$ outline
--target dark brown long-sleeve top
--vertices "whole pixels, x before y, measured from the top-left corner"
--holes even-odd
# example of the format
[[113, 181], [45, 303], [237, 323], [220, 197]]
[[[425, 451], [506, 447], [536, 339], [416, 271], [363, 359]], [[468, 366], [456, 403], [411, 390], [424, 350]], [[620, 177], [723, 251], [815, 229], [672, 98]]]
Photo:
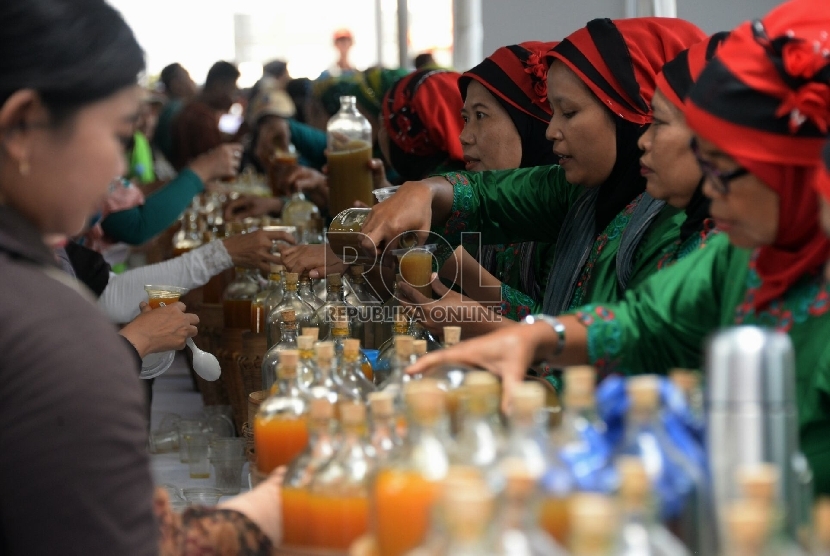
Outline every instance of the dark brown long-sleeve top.
[[150, 555], [158, 553], [158, 529], [152, 505], [152, 482], [146, 448], [146, 427], [143, 396], [135, 366], [135, 356], [87, 295], [57, 268], [50, 250], [42, 243], [38, 231], [14, 211], [0, 205], [0, 555]]

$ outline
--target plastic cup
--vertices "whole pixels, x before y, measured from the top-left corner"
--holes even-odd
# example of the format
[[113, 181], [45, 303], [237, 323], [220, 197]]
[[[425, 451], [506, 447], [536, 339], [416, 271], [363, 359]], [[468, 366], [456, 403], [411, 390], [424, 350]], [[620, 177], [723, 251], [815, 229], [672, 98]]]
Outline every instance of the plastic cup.
[[244, 457], [245, 447], [245, 438], [214, 437], [209, 442], [211, 458], [218, 457], [222, 458], [233, 457]]
[[437, 247], [434, 243], [429, 245], [418, 246], [405, 249], [396, 249], [391, 252], [397, 257], [402, 279], [412, 287], [430, 300], [432, 296], [431, 276], [433, 271], [433, 253]]
[[165, 431], [161, 432], [157, 431], [151, 434], [149, 438], [149, 449], [150, 453], [159, 454], [164, 453], [173, 452], [179, 449], [179, 432], [174, 430], [175, 431]]
[[248, 459], [241, 456], [218, 456], [209, 458], [214, 470], [214, 486], [224, 494], [237, 494], [241, 490], [242, 474], [242, 470]]
[[193, 487], [183, 489], [182, 493], [188, 505], [193, 506], [197, 505], [204, 506], [215, 506], [223, 494], [219, 489], [208, 487]]
[[188, 454], [186, 440], [189, 436], [200, 434], [203, 434], [203, 422], [198, 420], [184, 419], [179, 422], [178, 428], [179, 436], [180, 462], [183, 463], [188, 463]]
[[177, 302], [188, 290], [182, 287], [163, 285], [145, 285], [145, 290], [147, 293], [150, 307], [154, 309], [163, 305], [168, 305]]
[[208, 435], [204, 433], [199, 434], [191, 434], [187, 436], [185, 441], [187, 448], [190, 478], [197, 479], [210, 478], [209, 443], [209, 439]]

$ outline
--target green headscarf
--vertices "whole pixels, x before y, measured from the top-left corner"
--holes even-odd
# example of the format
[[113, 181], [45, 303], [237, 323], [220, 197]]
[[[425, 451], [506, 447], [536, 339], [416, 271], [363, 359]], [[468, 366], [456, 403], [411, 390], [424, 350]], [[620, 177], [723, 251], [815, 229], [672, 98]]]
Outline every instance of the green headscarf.
[[373, 67], [355, 75], [349, 94], [354, 95], [360, 105], [376, 117], [380, 117], [382, 99], [395, 82], [407, 75], [409, 71], [403, 68], [395, 69], [388, 69], [381, 67]]
[[312, 87], [312, 95], [320, 100], [326, 112], [331, 116], [337, 113], [340, 108], [340, 96], [349, 96], [353, 94], [354, 80], [350, 77], [329, 77], [314, 81]]

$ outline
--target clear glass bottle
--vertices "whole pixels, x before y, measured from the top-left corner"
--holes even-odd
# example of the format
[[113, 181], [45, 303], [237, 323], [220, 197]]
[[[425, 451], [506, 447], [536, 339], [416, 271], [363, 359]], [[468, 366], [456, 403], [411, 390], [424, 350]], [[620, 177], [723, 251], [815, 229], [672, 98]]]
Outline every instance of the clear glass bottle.
[[369, 478], [375, 467], [375, 451], [368, 439], [365, 403], [359, 402], [340, 401], [341, 443], [333, 458], [315, 473], [309, 487], [311, 499], [311, 536], [315, 547], [346, 551], [354, 541], [369, 531]]
[[285, 289], [282, 301], [268, 314], [266, 327], [266, 331], [268, 335], [268, 348], [280, 342], [281, 338], [279, 333], [280, 329], [281, 315], [283, 311], [290, 310], [294, 311], [296, 321], [300, 327], [311, 326], [314, 313], [313, 309], [299, 297], [297, 290], [298, 286], [298, 277], [297, 273], [287, 273], [285, 276]]
[[397, 415], [395, 409], [395, 397], [389, 392], [382, 392], [376, 391], [368, 394], [369, 405], [371, 413], [370, 441], [375, 449], [379, 464], [383, 464], [396, 455], [403, 445], [403, 440], [397, 430]]
[[325, 302], [327, 295], [327, 287], [325, 279], [317, 279], [312, 281], [312, 290], [318, 298], [321, 305]]
[[315, 312], [323, 305], [323, 301], [319, 299], [312, 289], [312, 282], [307, 272], [303, 272], [300, 276], [300, 280], [298, 288], [298, 293], [301, 299], [307, 303], [313, 308]]
[[406, 335], [398, 335], [393, 338], [394, 342], [394, 358], [391, 366], [391, 370], [381, 384], [379, 389], [383, 391], [389, 391], [400, 397], [404, 384], [409, 382], [409, 377], [405, 371], [409, 365], [412, 352], [414, 339], [410, 336]]
[[340, 399], [339, 391], [336, 384], [333, 379], [333, 373], [335, 369], [334, 347], [332, 342], [322, 341], [315, 344], [315, 361], [312, 380], [304, 388], [308, 395], [312, 395], [312, 391], [316, 395], [325, 395], [330, 402], [335, 406], [335, 414], [337, 411], [337, 404]]
[[448, 447], [453, 443], [447, 432], [445, 394], [440, 388], [438, 382], [430, 379], [406, 383], [404, 392], [409, 418], [409, 427], [406, 440], [398, 456], [391, 459], [375, 476], [371, 490], [372, 502], [372, 529], [382, 555], [387, 556], [400, 556], [424, 542], [430, 520], [430, 515], [441, 488], [441, 481], [447, 474], [449, 467]]
[[470, 465], [481, 469], [494, 489], [499, 486], [492, 483], [494, 468], [503, 448], [505, 437], [498, 411], [501, 391], [500, 384], [493, 374], [485, 371], [471, 371], [466, 375], [462, 390], [462, 420], [461, 429], [456, 438], [455, 449], [450, 453], [453, 464]]
[[769, 508], [747, 500], [741, 500], [731, 503], [725, 512], [726, 530], [726, 536], [720, 554], [724, 556], [778, 556], [778, 553], [772, 551], [769, 543], [771, 518]]
[[402, 279], [401, 274], [395, 274], [395, 280], [392, 284], [392, 294], [383, 304], [381, 308], [381, 321], [375, 323], [375, 341], [379, 351], [384, 345], [390, 339], [394, 333], [394, 326], [398, 319], [398, 315], [402, 315], [403, 310], [400, 304], [398, 290], [397, 292], [398, 284]]
[[364, 276], [365, 268], [363, 264], [357, 264], [349, 266], [349, 272], [347, 286], [346, 302], [355, 307], [366, 305], [380, 305], [381, 301], [376, 295], [372, 288], [367, 286]]
[[327, 123], [327, 149], [329, 196], [329, 213], [334, 215], [353, 206], [357, 200], [370, 207], [374, 204], [372, 173], [369, 166], [372, 155], [372, 129], [370, 123], [357, 109], [355, 96], [341, 96], [340, 100], [341, 108]]
[[394, 338], [398, 336], [405, 335], [411, 336], [408, 318], [402, 313], [395, 314], [395, 320], [392, 332], [394, 333], [380, 346], [375, 366], [373, 368], [376, 383], [380, 383], [386, 379], [390, 373], [395, 354], [394, 347]]
[[328, 335], [324, 337], [324, 340], [333, 342], [335, 347], [335, 356], [338, 361], [339, 362], [342, 357], [345, 339], [346, 340], [350, 338], [350, 332], [349, 323], [345, 316], [342, 312], [338, 312], [338, 314], [334, 315], [328, 330]]
[[269, 281], [273, 281], [274, 285], [267, 296], [264, 301], [265, 325], [267, 334], [267, 318], [282, 301], [285, 290], [285, 267], [282, 265], [272, 265], [270, 270]]
[[690, 411], [690, 412], [698, 424], [703, 427], [706, 420], [704, 402], [704, 395], [701, 383], [701, 375], [697, 370], [676, 368], [669, 371], [669, 376], [671, 381], [683, 395]]
[[426, 351], [430, 352], [438, 350], [444, 346], [432, 335], [432, 333], [425, 328], [418, 322], [413, 319], [410, 325], [410, 332], [413, 336], [415, 338], [419, 340], [424, 340], [426, 343]]
[[534, 382], [523, 382], [514, 386], [510, 394], [510, 402], [511, 412], [508, 419], [508, 433], [502, 458], [499, 465], [507, 464], [514, 469], [518, 463], [529, 476], [537, 480], [542, 477], [547, 467], [546, 449], [548, 433], [544, 410], [546, 392], [541, 384]]
[[310, 499], [308, 488], [315, 473], [331, 460], [338, 446], [338, 438], [336, 432], [336, 421], [334, 417], [334, 406], [323, 392], [312, 392], [309, 404], [309, 441], [306, 448], [287, 468], [281, 492], [283, 544], [290, 546], [311, 546], [311, 529], [309, 525]]
[[575, 556], [610, 556], [614, 553], [615, 541], [619, 524], [618, 513], [612, 500], [604, 495], [593, 493], [580, 493], [573, 496], [568, 508], [568, 519], [571, 524], [571, 531], [568, 544], [569, 552]]
[[279, 290], [280, 300], [282, 296], [283, 286], [282, 277], [280, 273], [284, 267], [281, 265], [271, 264], [270, 267], [269, 279], [265, 286], [256, 294], [251, 303], [251, 331], [257, 334], [264, 334], [266, 329], [267, 305], [267, 301], [270, 296]]
[[494, 535], [496, 554], [508, 556], [567, 556], [567, 552], [549, 535], [538, 526], [535, 509], [536, 505], [538, 476], [529, 470], [527, 463], [521, 459], [510, 457], [503, 460], [500, 467], [505, 477], [505, 488], [499, 510], [494, 523]]
[[298, 373], [301, 385], [306, 389], [310, 389], [316, 373], [316, 367], [314, 346], [315, 340], [312, 336], [301, 335], [297, 339], [297, 344], [300, 355], [300, 359], [298, 365]]
[[707, 488], [704, 471], [682, 452], [666, 429], [660, 415], [660, 391], [659, 378], [650, 374], [628, 378], [626, 385], [629, 405], [623, 438], [616, 452], [616, 457], [624, 455], [638, 457], [645, 463], [653, 491], [659, 501], [658, 510], [659, 519], [678, 535], [682, 542], [694, 552], [704, 552], [700, 548], [710, 536], [703, 533], [708, 527], [708, 517]]
[[334, 378], [342, 398], [360, 402], [365, 404], [368, 400], [368, 395], [378, 389], [364, 376], [363, 367], [363, 355], [360, 350], [360, 343], [358, 339], [348, 338], [343, 341], [343, 351], [337, 373]]
[[364, 277], [364, 266], [357, 264], [349, 267], [348, 280], [344, 280], [345, 301], [349, 308], [349, 315], [352, 329], [351, 334], [353, 338], [359, 339], [364, 347], [373, 349], [379, 346], [375, 339], [375, 330], [372, 311], [380, 309], [382, 303], [376, 296], [371, 287], [367, 286]]
[[620, 478], [619, 497], [621, 505], [621, 524], [614, 552], [615, 556], [639, 556], [645, 554], [651, 556], [691, 556], [691, 554], [679, 540], [657, 521], [651, 487], [644, 463], [638, 457], [620, 457], [615, 464]]
[[290, 198], [283, 208], [281, 215], [282, 220], [285, 225], [289, 225], [296, 226], [300, 242], [304, 244], [309, 243], [309, 237], [314, 234], [319, 234], [319, 230], [315, 230], [320, 219], [320, 212], [318, 207], [312, 202], [306, 199], [305, 195], [301, 191], [296, 191]]
[[296, 318], [292, 310], [284, 310], [280, 316], [280, 321], [281, 339], [279, 343], [271, 347], [263, 357], [261, 366], [263, 386], [263, 390], [270, 390], [276, 383], [277, 371], [280, 365], [282, 356], [286, 350], [297, 350], [298, 346], [297, 341], [297, 325]]
[[177, 256], [195, 249], [203, 244], [203, 235], [200, 229], [198, 218], [198, 214], [195, 210], [189, 209], [185, 211], [180, 219], [180, 228], [173, 238], [173, 257]]
[[413, 349], [412, 360], [413, 362], [427, 353], [427, 340], [419, 339], [413, 340]]
[[250, 329], [251, 323], [251, 304], [261, 287], [254, 273], [259, 271], [237, 267], [235, 271], [235, 278], [226, 288], [222, 297], [224, 324], [225, 328]]
[[281, 355], [280, 365], [278, 369], [279, 376], [276, 391], [263, 401], [254, 420], [254, 438], [257, 457], [257, 469], [266, 475], [279, 466], [290, 464], [306, 447], [308, 442], [308, 431], [306, 415], [308, 410], [308, 399], [300, 387], [296, 368], [299, 357], [297, 350], [286, 350]]
[[338, 274], [331, 274], [326, 276], [327, 292], [326, 302], [315, 312], [312, 323], [320, 328], [320, 333], [321, 337], [325, 338], [330, 334], [332, 323], [337, 320], [342, 316], [347, 316], [348, 312], [348, 308], [344, 300], [342, 284], [342, 277]]

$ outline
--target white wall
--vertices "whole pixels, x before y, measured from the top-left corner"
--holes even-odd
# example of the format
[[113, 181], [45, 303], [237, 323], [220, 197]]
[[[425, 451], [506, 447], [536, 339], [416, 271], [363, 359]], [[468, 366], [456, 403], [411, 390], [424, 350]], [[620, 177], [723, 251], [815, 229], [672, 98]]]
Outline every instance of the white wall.
[[[620, 18], [624, 16], [625, 0], [481, 0], [484, 35], [484, 51], [485, 57], [501, 46], [532, 40], [551, 41], [563, 38], [573, 31], [584, 26], [589, 20], [599, 17]], [[731, 29], [743, 21], [763, 16], [767, 11], [784, 0], [677, 0], [679, 17], [691, 21], [708, 33]]]

